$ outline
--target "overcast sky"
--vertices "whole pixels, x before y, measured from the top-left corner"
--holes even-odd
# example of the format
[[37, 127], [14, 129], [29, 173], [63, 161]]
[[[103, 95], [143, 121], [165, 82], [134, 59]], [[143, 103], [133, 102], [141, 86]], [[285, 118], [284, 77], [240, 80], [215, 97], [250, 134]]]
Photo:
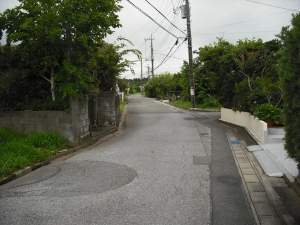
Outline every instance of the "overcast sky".
[[[245, 39], [260, 38], [264, 41], [275, 39], [275, 34], [280, 33], [282, 27], [290, 25], [292, 14], [300, 11], [300, 0], [229, 0], [189, 0], [191, 8], [191, 25], [193, 48], [194, 50], [217, 41], [216, 37], [222, 37], [226, 40], [234, 44], [241, 39]], [[116, 29], [114, 34], [106, 38], [106, 41], [112, 43], [120, 36], [124, 37], [130, 40], [134, 43], [134, 48], [138, 48], [143, 54], [143, 76], [147, 76], [147, 65], [151, 66], [151, 57], [150, 40], [144, 41], [152, 36], [153, 40], [154, 56], [154, 68], [159, 67], [155, 70], [155, 74], [168, 72], [173, 73], [179, 72], [182, 65], [183, 60], [188, 61], [188, 49], [186, 43], [181, 44], [182, 40], [186, 32], [186, 20], [181, 18], [180, 6], [185, 4], [185, 0], [148, 0], [151, 4], [165, 16], [168, 20], [159, 14], [146, 0], [123, 0], [121, 4], [124, 7], [119, 14], [120, 20], [123, 27]], [[18, 0], [0, 0], [0, 13], [8, 8], [12, 8], [18, 4]], [[135, 73], [134, 77], [130, 72], [122, 74], [122, 77], [133, 78], [139, 78], [141, 75], [141, 64], [137, 63], [134, 67]], [[166, 62], [159, 66], [172, 47], [171, 56]], [[163, 27], [160, 27], [148, 17], [144, 14], [146, 14]], [[178, 37], [179, 39], [179, 44], [173, 47]], [[127, 57], [133, 60], [136, 58], [132, 55]], [[173, 27], [169, 21], [171, 21], [177, 28]], [[171, 33], [166, 32], [163, 28], [169, 31]]]

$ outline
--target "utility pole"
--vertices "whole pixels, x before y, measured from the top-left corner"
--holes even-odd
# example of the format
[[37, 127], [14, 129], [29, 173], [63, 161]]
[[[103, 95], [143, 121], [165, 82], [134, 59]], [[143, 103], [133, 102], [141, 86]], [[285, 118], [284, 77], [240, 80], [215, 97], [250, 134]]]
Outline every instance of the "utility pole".
[[153, 40], [155, 39], [152, 39], [152, 35], [151, 33], [151, 38], [149, 39], [145, 39], [145, 41], [150, 40], [151, 40], [151, 60], [152, 68], [151, 72], [152, 76], [152, 83], [154, 83], [154, 61], [153, 46]]
[[148, 83], [149, 81], [150, 69], [148, 64], [147, 66], [147, 70], [148, 74], [147, 72], [148, 76]]
[[191, 108], [195, 108], [195, 90], [194, 79], [193, 68], [193, 64], [192, 39], [191, 32], [190, 7], [189, 0], [186, 0], [186, 4], [185, 8], [186, 10], [187, 28], [188, 49], [189, 61], [189, 69], [190, 87], [190, 92]]
[[142, 65], [143, 67], [142, 60], [142, 56], [141, 59], [141, 80], [142, 82], [143, 69], [143, 68]]
[[151, 36], [151, 55], [152, 69], [152, 84], [154, 84], [154, 61], [153, 48], [153, 44], [152, 33]]

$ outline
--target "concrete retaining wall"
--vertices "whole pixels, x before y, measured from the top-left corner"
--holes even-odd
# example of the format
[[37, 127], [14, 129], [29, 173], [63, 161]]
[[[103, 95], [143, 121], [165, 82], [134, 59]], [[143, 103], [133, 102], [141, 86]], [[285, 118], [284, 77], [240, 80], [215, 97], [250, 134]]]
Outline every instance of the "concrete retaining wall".
[[118, 125], [120, 113], [119, 104], [119, 96], [113, 91], [101, 91], [99, 95], [97, 97], [97, 125], [100, 126], [114, 126]]
[[59, 111], [24, 111], [4, 112], [0, 112], [0, 127], [8, 126], [13, 128], [19, 131], [28, 133], [44, 131], [55, 132], [59, 133], [68, 140], [70, 146], [74, 147], [80, 145], [84, 140], [90, 136], [89, 127], [89, 123], [87, 105], [81, 103], [81, 101], [77, 98], [71, 98], [71, 112]]
[[248, 112], [244, 112], [234, 111], [230, 109], [222, 108], [221, 111], [221, 120], [225, 122], [226, 122], [240, 126], [247, 128], [257, 140], [263, 144], [267, 143], [268, 134], [267, 123], [256, 118]]

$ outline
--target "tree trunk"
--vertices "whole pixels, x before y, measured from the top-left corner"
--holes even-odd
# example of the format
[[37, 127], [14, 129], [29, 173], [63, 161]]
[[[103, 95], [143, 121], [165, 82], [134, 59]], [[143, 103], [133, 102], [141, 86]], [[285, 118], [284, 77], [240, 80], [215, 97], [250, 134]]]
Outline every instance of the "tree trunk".
[[54, 75], [54, 68], [51, 68], [51, 78], [50, 79], [51, 87], [52, 101], [54, 102], [56, 100], [55, 97], [55, 90]]

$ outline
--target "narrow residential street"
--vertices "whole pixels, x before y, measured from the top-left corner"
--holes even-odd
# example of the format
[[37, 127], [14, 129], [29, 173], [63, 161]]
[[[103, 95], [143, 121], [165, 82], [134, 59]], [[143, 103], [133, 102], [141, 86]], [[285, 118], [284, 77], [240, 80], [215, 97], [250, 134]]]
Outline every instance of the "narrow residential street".
[[198, 112], [181, 110], [140, 95], [131, 95], [128, 102], [126, 116], [126, 129], [113, 138], [67, 159], [61, 160], [43, 167], [7, 184], [0, 187], [0, 224], [20, 224], [24, 225], [57, 224], [173, 224], [224, 224], [259, 224], [246, 192], [229, 140], [235, 134], [227, 134], [228, 127], [215, 120], [221, 117], [219, 112]]

